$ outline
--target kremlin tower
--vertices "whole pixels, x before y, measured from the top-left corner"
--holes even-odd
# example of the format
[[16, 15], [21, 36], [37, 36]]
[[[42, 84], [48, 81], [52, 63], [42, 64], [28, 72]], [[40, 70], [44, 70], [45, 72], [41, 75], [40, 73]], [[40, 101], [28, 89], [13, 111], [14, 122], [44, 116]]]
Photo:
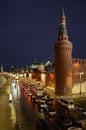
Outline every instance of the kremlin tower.
[[55, 82], [56, 80], [55, 87], [55, 94], [58, 95], [71, 95], [72, 93], [72, 44], [68, 39], [68, 37], [66, 25], [66, 17], [63, 9], [62, 8], [62, 13], [60, 18], [59, 31], [57, 44], [56, 42], [54, 46], [55, 52]]

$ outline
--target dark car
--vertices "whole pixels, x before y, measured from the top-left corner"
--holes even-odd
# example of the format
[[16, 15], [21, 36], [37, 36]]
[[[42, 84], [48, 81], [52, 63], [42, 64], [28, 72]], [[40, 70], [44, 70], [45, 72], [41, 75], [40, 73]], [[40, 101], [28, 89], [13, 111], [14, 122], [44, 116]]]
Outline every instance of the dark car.
[[56, 117], [56, 110], [53, 108], [49, 108], [45, 109], [45, 116], [48, 118], [52, 118]]
[[41, 99], [40, 96], [36, 96], [35, 100], [35, 104], [38, 104], [39, 103]]
[[52, 106], [53, 104], [54, 99], [52, 98], [48, 98], [46, 99], [46, 103], [48, 106]]
[[37, 104], [38, 106], [38, 111], [40, 112], [44, 112], [45, 108], [47, 108], [47, 106], [44, 100], [42, 100]]
[[37, 97], [36, 96], [32, 94], [31, 97], [31, 101], [35, 101], [33, 100]]
[[69, 117], [65, 117], [61, 115], [58, 117], [58, 121], [60, 125], [64, 127], [68, 127], [72, 125], [72, 119]]

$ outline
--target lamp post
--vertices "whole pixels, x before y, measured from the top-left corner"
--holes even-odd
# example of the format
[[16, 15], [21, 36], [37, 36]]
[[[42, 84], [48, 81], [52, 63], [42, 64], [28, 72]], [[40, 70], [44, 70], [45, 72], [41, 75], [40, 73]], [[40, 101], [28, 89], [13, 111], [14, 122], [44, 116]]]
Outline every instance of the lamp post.
[[85, 72], [80, 72], [78, 73], [80, 77], [80, 96], [82, 93], [81, 88], [81, 84], [82, 76], [84, 73]]

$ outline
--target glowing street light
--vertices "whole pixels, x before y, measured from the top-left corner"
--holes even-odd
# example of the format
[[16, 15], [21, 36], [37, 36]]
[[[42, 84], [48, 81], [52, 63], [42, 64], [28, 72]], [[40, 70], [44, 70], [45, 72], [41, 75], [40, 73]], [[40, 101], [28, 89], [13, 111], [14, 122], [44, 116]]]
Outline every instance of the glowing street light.
[[45, 75], [46, 77], [45, 73], [42, 72], [41, 75], [41, 80], [45, 85]]

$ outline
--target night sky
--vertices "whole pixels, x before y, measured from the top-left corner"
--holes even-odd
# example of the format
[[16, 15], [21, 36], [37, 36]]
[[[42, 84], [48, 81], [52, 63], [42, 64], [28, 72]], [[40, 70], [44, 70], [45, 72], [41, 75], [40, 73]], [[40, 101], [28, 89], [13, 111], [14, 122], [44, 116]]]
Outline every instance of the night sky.
[[57, 41], [58, 36], [59, 18], [60, 18], [62, 5], [64, 6], [64, 9], [67, 20], [67, 28], [69, 39], [73, 44], [73, 54], [72, 54], [74, 58], [79, 58], [86, 59], [86, 0], [64, 0], [63, 2], [60, 0], [1, 0], [0, 3], [0, 65], [1, 63], [4, 67], [13, 66], [23, 66], [31, 64], [34, 60], [35, 58], [37, 62], [43, 61], [44, 63], [48, 60], [54, 62], [54, 45]]

